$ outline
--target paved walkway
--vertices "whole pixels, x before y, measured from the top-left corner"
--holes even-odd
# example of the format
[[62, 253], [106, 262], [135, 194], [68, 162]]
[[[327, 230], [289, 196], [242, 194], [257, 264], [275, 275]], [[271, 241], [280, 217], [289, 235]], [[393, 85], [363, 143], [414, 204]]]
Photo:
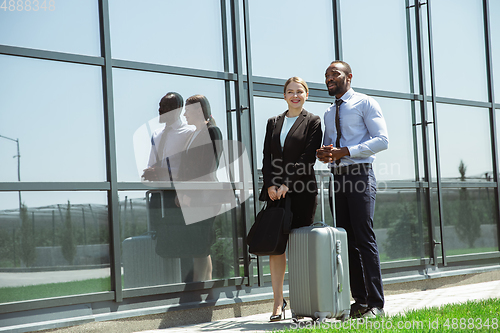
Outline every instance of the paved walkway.
[[0, 272], [0, 287], [16, 287], [34, 285], [53, 283], [59, 283], [71, 281], [78, 281], [90, 279], [109, 277], [110, 275], [110, 268], [99, 268], [95, 269], [69, 270], [64, 270], [41, 272]]
[[[405, 294], [392, 295], [386, 296], [386, 303], [385, 310], [388, 316], [393, 315], [412, 309], [419, 309], [427, 307], [437, 307], [445, 304], [460, 303], [470, 300], [475, 300], [493, 298], [500, 298], [500, 281], [487, 282], [453, 287], [414, 292]], [[221, 332], [261, 332], [297, 328], [297, 324], [288, 319], [280, 322], [270, 323], [269, 320], [270, 313], [265, 313], [244, 317], [234, 318], [199, 324], [180, 327], [143, 331], [141, 333], [149, 333], [204, 332], [216, 333]], [[287, 318], [291, 318], [290, 310], [286, 310], [286, 314]], [[308, 319], [304, 319], [302, 326], [305, 327]], [[333, 322], [329, 324], [333, 326]]]

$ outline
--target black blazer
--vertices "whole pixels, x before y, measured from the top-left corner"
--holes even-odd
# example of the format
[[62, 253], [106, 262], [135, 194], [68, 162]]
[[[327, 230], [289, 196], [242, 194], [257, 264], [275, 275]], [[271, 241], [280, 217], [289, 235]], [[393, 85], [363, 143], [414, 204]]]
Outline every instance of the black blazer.
[[288, 133], [283, 148], [281, 147], [280, 136], [284, 120], [287, 111], [279, 115], [269, 119], [267, 125], [263, 153], [263, 165], [262, 169], [264, 184], [259, 199], [263, 201], [269, 199], [267, 189], [273, 185], [279, 186], [285, 184], [289, 189], [289, 193], [305, 193], [317, 194], [317, 185], [314, 173], [314, 166], [316, 159], [316, 150], [320, 147], [322, 140], [322, 133], [320, 117], [304, 110], [302, 111]]

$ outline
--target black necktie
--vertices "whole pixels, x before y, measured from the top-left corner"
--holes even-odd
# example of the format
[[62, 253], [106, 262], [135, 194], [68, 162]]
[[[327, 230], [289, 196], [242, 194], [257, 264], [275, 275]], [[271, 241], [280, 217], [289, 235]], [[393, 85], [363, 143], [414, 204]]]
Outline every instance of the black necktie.
[[[340, 139], [342, 135], [341, 130], [339, 112], [340, 106], [343, 102], [343, 100], [341, 99], [336, 99], [335, 103], [336, 105], [336, 111], [335, 122], [337, 134], [336, 143], [336, 147], [339, 148], [340, 148]], [[339, 159], [334, 162], [338, 165], [340, 163], [340, 159]]]

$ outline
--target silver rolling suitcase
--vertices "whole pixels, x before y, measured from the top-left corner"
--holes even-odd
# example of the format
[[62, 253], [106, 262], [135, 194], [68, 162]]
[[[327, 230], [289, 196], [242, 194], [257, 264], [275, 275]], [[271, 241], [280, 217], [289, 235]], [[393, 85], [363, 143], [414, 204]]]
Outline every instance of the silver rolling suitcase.
[[161, 258], [155, 251], [156, 241], [148, 234], [139, 236], [131, 237], [124, 240], [122, 244], [122, 253], [124, 284], [124, 288], [133, 288], [160, 285], [176, 283], [182, 282], [181, 275], [180, 258]]
[[343, 321], [348, 319], [350, 311], [350, 291], [347, 234], [343, 228], [330, 227], [322, 222], [317, 222], [310, 226], [293, 229], [289, 241], [289, 256], [288, 260], [289, 292], [290, 304], [292, 311], [292, 318], [296, 321], [298, 317], [310, 317], [314, 320], [322, 321], [326, 318], [335, 318]]

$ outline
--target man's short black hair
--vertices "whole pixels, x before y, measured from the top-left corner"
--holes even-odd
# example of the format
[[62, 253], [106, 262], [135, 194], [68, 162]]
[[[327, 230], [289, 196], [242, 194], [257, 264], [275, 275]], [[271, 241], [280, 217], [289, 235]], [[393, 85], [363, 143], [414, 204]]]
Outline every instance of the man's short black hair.
[[338, 63], [343, 65], [344, 67], [344, 72], [346, 75], [351, 74], [352, 74], [352, 71], [350, 66], [347, 62], [340, 60], [335, 60], [330, 64], [336, 64]]
[[159, 105], [159, 111], [160, 115], [173, 110], [182, 108], [184, 105], [184, 101], [181, 95], [175, 92], [170, 92], [161, 98]]

